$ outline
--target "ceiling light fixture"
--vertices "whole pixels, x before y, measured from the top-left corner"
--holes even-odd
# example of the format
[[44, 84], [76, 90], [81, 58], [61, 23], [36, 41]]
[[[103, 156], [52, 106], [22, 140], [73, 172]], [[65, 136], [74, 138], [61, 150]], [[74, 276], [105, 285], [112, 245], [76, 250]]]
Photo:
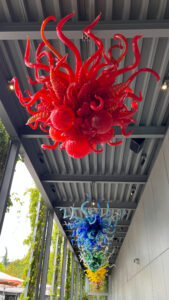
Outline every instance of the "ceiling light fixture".
[[12, 92], [14, 89], [14, 85], [13, 84], [9, 84], [8, 87]]
[[163, 82], [161, 86], [161, 90], [165, 91], [166, 90], [168, 89], [169, 85], [169, 77], [167, 76], [166, 78], [165, 76]]
[[132, 188], [130, 194], [131, 198], [133, 196], [136, 190], [136, 186], [132, 186]]
[[143, 166], [146, 160], [147, 154], [145, 153], [144, 152], [141, 156], [141, 164], [140, 162], [141, 166]]

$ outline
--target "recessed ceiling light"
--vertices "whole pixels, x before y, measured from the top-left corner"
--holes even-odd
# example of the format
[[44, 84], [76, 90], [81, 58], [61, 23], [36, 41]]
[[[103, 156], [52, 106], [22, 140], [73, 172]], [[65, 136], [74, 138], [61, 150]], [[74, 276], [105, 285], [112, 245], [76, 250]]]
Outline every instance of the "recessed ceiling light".
[[166, 81], [162, 84], [161, 89], [163, 90], [167, 90], [168, 86]]
[[8, 86], [11, 91], [15, 90], [14, 89], [14, 85], [13, 84], [9, 84]]

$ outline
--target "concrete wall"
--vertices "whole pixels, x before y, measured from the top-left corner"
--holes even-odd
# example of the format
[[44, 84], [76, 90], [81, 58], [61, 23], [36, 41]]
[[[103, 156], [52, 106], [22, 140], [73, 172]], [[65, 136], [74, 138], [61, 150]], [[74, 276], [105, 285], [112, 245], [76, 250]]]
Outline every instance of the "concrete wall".
[[[130, 227], [116, 262], [117, 268], [112, 274], [111, 283], [111, 300], [160, 300], [169, 299], [169, 131], [166, 136], [163, 144], [141, 198]], [[140, 258], [140, 264], [133, 263], [135, 258]]]

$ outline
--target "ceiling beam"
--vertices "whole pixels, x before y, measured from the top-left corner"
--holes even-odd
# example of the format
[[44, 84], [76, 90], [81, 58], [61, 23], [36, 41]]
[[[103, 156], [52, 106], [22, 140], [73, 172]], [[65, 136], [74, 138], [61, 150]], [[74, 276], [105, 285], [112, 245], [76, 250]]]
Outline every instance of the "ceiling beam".
[[[109, 208], [112, 209], [122, 209], [135, 210], [137, 207], [137, 203], [129, 202], [115, 202], [110, 200], [109, 203]], [[57, 206], [56, 204], [55, 208], [70, 208], [72, 206], [72, 202], [68, 201], [57, 201]], [[81, 205], [84, 202], [79, 202], [73, 206], [75, 210], [76, 209], [80, 209]], [[100, 207], [103, 208], [107, 208], [107, 202], [102, 202], [101, 204], [100, 202]], [[91, 207], [91, 203], [87, 204], [86, 205], [85, 207]], [[95, 206], [92, 206], [92, 208], [95, 208]]]
[[[126, 232], [115, 232], [114, 237], [117, 238], [125, 238], [126, 234]], [[69, 230], [66, 231], [67, 237], [70, 237], [71, 239], [72, 235], [72, 231], [67, 231]]]
[[114, 183], [133, 184], [144, 184], [147, 182], [148, 176], [146, 175], [93, 175], [95, 174], [91, 175], [71, 174], [65, 174], [67, 175], [58, 174], [52, 175], [51, 174], [47, 175], [41, 176], [40, 180], [44, 183], [49, 183], [68, 182], [84, 182], [82, 183], [89, 182], [104, 182]]
[[[127, 129], [129, 132], [132, 128], [133, 132], [130, 136], [126, 137], [127, 138], [143, 138], [150, 139], [148, 138], [159, 139], [164, 138], [164, 136], [166, 132], [167, 127], [165, 126], [148, 126], [150, 127], [142, 126], [128, 126]], [[20, 133], [21, 138], [26, 139], [44, 138], [48, 136], [50, 134], [40, 131], [42, 130], [38, 129], [35, 131], [33, 131], [30, 127], [26, 126], [23, 128], [19, 130], [19, 135]], [[121, 138], [123, 137], [121, 131], [119, 127], [115, 127], [115, 134], [116, 138]]]
[[[131, 221], [127, 220], [120, 221], [122, 220], [118, 221], [117, 225], [115, 226], [117, 227], [123, 227], [123, 231], [125, 227], [127, 229], [129, 227], [130, 223], [130, 222]], [[66, 230], [66, 232], [68, 228], [67, 227], [64, 223], [62, 226], [63, 226], [64, 230]], [[118, 228], [117, 230], [121, 230], [122, 229]]]
[[[101, 22], [95, 26], [96, 27], [92, 30], [94, 34], [103, 39], [112, 38], [114, 34], [119, 33], [124, 35], [129, 38], [138, 35], [144, 35], [144, 38], [150, 38], [169, 37], [169, 25], [168, 21], [164, 20], [160, 21], [155, 21], [149, 20], [144, 22], [140, 22], [133, 20], [128, 21], [130, 22], [124, 22], [114, 21], [109, 23]], [[7, 23], [1, 23], [0, 32], [0, 40], [26, 40], [28, 35], [32, 39], [41, 39], [40, 29], [41, 27], [41, 23], [25, 23], [19, 22], [17, 23], [13, 22]], [[82, 31], [87, 25], [88, 27], [88, 22], [80, 22], [76, 23], [68, 23], [64, 25], [63, 29], [64, 33], [68, 38], [73, 39], [82, 39]], [[57, 39], [56, 32], [56, 22], [50, 22], [45, 30], [47, 40], [48, 39]]]
[[117, 225], [115, 226], [118, 227], [129, 227], [130, 223], [130, 221], [126, 220], [128, 221], [124, 220], [126, 221], [118, 221]]

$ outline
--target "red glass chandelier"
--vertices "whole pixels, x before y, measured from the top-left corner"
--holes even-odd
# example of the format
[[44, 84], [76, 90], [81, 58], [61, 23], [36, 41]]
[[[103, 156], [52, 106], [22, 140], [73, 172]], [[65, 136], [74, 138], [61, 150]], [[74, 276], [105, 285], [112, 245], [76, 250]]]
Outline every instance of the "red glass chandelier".
[[[76, 62], [75, 70], [67, 63], [67, 54], [63, 57], [50, 43], [46, 38], [44, 34], [44, 30], [47, 23], [52, 20], [56, 21], [55, 17], [51, 16], [44, 20], [41, 29], [42, 41], [39, 45], [36, 51], [35, 62], [29, 62], [30, 46], [30, 40], [28, 37], [26, 50], [24, 59], [26, 66], [33, 69], [35, 74], [35, 80], [29, 79], [30, 85], [42, 84], [41, 90], [33, 94], [27, 89], [24, 96], [20, 90], [17, 77], [13, 79], [16, 94], [21, 104], [25, 107], [31, 116], [26, 123], [33, 129], [37, 129], [38, 125], [42, 131], [49, 133], [49, 138], [53, 140], [53, 145], [42, 145], [42, 149], [55, 149], [59, 144], [59, 149], [65, 149], [68, 154], [74, 158], [80, 158], [92, 152], [102, 152], [104, 149], [97, 150], [97, 146], [106, 143], [112, 146], [119, 145], [122, 141], [114, 143], [111, 141], [115, 137], [114, 126], [120, 126], [123, 137], [131, 135], [132, 130], [126, 133], [126, 128], [131, 122], [135, 122], [133, 117], [137, 109], [137, 102], [142, 101], [142, 95], [140, 90], [138, 97], [131, 89], [130, 85], [137, 75], [142, 72], [150, 72], [155, 76], [156, 80], [160, 79], [159, 75], [151, 69], [147, 68], [143, 68], [136, 71], [124, 82], [117, 84], [116, 80], [119, 75], [135, 69], [140, 64], [140, 54], [137, 42], [142, 37], [138, 35], [133, 38], [132, 44], [134, 55], [134, 63], [126, 67], [119, 68], [119, 64], [126, 56], [128, 49], [128, 44], [127, 40], [123, 35], [119, 34], [114, 35], [114, 39], [119, 43], [110, 47], [106, 54], [101, 40], [90, 31], [99, 21], [101, 14], [87, 27], [82, 32], [96, 43], [97, 49], [85, 62], [82, 62], [80, 54], [75, 45], [66, 37], [62, 31], [63, 25], [75, 14], [73, 13], [63, 18], [57, 25], [56, 30], [57, 35], [64, 44], [71, 49], [75, 56]], [[113, 58], [112, 52], [114, 48], [119, 48], [122, 52], [118, 59]], [[47, 65], [42, 62], [43, 57], [47, 58]], [[125, 105], [127, 100], [130, 104], [130, 109]], [[40, 71], [45, 71], [43, 75], [39, 75]]]

